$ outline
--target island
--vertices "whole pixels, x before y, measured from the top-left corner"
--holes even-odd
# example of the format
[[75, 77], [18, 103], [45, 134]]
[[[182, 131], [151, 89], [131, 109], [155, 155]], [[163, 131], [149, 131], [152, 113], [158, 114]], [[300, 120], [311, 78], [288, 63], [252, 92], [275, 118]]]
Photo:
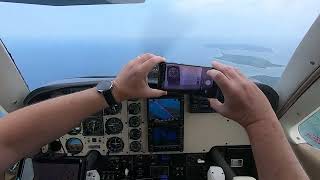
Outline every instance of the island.
[[245, 44], [206, 44], [205, 47], [210, 48], [214, 48], [222, 50], [240, 50], [251, 51], [258, 52], [273, 53], [273, 50], [270, 48], [263, 47], [261, 46]]
[[251, 76], [248, 78], [253, 79], [254, 79], [264, 84], [271, 86], [275, 86], [276, 84], [280, 79], [280, 77], [273, 77], [265, 75], [254, 75], [256, 76]]
[[251, 66], [259, 68], [276, 67], [283, 67], [283, 65], [274, 64], [269, 61], [265, 59], [260, 57], [250, 56], [241, 55], [225, 54], [223, 52], [222, 56], [218, 57], [216, 57], [216, 59], [231, 62], [237, 64], [239, 64]]

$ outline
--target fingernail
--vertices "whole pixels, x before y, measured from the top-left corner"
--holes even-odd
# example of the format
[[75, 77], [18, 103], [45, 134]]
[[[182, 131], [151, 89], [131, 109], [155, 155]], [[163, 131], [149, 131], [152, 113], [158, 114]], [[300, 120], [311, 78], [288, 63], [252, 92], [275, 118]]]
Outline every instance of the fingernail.
[[217, 71], [215, 70], [210, 70], [206, 73], [209, 75], [213, 78], [217, 75]]

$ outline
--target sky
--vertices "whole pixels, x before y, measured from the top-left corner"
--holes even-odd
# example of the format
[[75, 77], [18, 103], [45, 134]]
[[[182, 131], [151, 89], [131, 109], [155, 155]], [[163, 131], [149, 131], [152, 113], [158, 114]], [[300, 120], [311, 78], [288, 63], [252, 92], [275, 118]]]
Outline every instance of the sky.
[[36, 5], [31, 5], [8, 3], [0, 3], [0, 12], [1, 20], [0, 37], [5, 38], [57, 38], [61, 37], [72, 38], [86, 37], [90, 38], [111, 37], [126, 37], [130, 38], [153, 37], [174, 37], [178, 36], [191, 37], [201, 37], [205, 38], [214, 35], [227, 38], [234, 38], [235, 36], [240, 38], [273, 36], [286, 38], [297, 37], [306, 32], [319, 14], [320, 10], [320, 0], [314, 0], [215, 0], [147, 0], [142, 4], [116, 5], [72, 6], [73, 7], [55, 7]]
[[[320, 13], [320, 0], [147, 0], [143, 4], [123, 4], [59, 7], [38, 5], [7, 3], [0, 3], [0, 37], [4, 42], [13, 56], [18, 67], [32, 89], [51, 81], [80, 76], [109, 75], [115, 75], [128, 60], [144, 52], [154, 52], [164, 55], [181, 63], [186, 63], [198, 65], [207, 65], [216, 54], [211, 49], [205, 48], [205, 43], [235, 43], [257, 45], [273, 49], [275, 54], [258, 56], [267, 58], [273, 63], [286, 65], [294, 51]], [[231, 64], [239, 68], [249, 76], [261, 74], [267, 75], [280, 76], [284, 68], [255, 69], [251, 67]], [[50, 65], [50, 71], [47, 70]]]

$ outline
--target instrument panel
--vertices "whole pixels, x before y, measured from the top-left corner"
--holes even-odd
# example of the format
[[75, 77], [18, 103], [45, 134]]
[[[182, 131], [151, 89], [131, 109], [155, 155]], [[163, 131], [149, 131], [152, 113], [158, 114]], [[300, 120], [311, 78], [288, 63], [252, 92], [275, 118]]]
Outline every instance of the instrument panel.
[[[168, 154], [199, 153], [208, 152], [213, 146], [238, 145], [249, 145], [249, 140], [245, 131], [240, 125], [214, 112], [210, 107], [206, 98], [202, 98], [196, 95], [170, 94], [171, 95], [159, 98], [143, 99], [133, 99], [123, 102], [115, 109], [104, 109], [86, 118], [76, 127], [55, 141], [41, 148], [42, 153], [52, 152], [58, 154], [65, 154], [68, 156], [85, 156], [92, 151], [96, 151], [103, 155], [131, 155]], [[32, 92], [25, 100], [26, 105], [63, 95], [84, 90], [95, 86], [100, 79], [90, 78], [85, 81], [81, 80], [74, 80], [71, 82], [58, 83], [40, 88]], [[260, 89], [266, 94], [274, 108], [277, 104], [277, 95], [272, 88], [264, 85], [259, 85]], [[222, 101], [224, 100], [220, 91], [216, 97]]]
[[[105, 109], [84, 119], [81, 124], [73, 129], [67, 134], [59, 138], [55, 143], [60, 142], [61, 144], [61, 149], [55, 148], [55, 153], [65, 153], [69, 156], [86, 156], [90, 151], [94, 150], [98, 151], [102, 155], [113, 154], [124, 155], [140, 153], [144, 153], [148, 151], [147, 137], [148, 135], [148, 128], [146, 120], [146, 108], [145, 101], [136, 99], [137, 100], [132, 100], [123, 102], [116, 111], [109, 109]], [[52, 146], [49, 144], [42, 148], [42, 152], [45, 153], [51, 150]]]

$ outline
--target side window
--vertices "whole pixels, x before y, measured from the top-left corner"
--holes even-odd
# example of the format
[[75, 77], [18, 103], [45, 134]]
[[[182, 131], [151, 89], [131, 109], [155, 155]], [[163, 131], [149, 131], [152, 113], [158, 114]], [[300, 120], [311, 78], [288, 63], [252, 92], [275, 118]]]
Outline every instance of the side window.
[[299, 125], [298, 129], [300, 134], [308, 144], [316, 148], [320, 149], [320, 109], [319, 107], [316, 111], [303, 122]]
[[5, 116], [7, 113], [2, 107], [0, 104], [0, 118]]

